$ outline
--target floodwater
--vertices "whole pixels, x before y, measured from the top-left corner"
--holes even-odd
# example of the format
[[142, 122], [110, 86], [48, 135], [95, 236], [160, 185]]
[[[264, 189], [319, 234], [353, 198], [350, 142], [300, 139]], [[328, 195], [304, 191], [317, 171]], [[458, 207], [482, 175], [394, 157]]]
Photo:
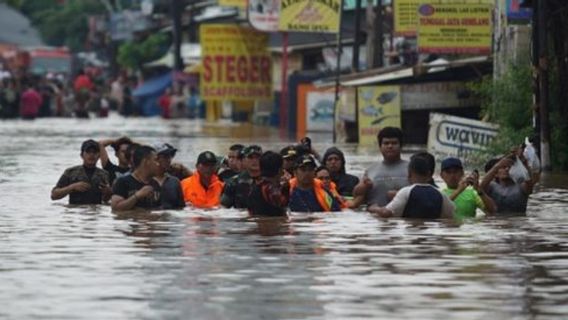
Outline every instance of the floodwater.
[[[221, 153], [232, 143], [257, 141], [264, 147], [277, 149], [286, 144], [275, 131], [226, 123], [208, 125], [193, 121], [165, 121], [158, 119], [124, 119], [115, 116], [108, 119], [43, 119], [32, 122], [16, 121], [0, 122], [0, 318], [8, 319], [380, 319], [568, 319], [568, 175], [548, 176], [529, 203], [527, 217], [485, 219], [461, 224], [377, 219], [363, 212], [306, 215], [294, 213], [290, 218], [252, 219], [245, 213], [234, 210], [202, 211], [190, 210], [116, 215], [106, 206], [70, 207], [63, 201], [52, 202], [48, 194], [64, 169], [80, 163], [79, 144], [87, 138], [117, 137], [126, 134], [142, 142], [167, 141], [180, 148], [177, 160], [193, 168], [198, 152], [208, 149]], [[359, 174], [377, 157], [375, 151], [343, 146], [348, 152], [349, 171]], [[330, 145], [328, 135], [313, 140], [320, 150]]]

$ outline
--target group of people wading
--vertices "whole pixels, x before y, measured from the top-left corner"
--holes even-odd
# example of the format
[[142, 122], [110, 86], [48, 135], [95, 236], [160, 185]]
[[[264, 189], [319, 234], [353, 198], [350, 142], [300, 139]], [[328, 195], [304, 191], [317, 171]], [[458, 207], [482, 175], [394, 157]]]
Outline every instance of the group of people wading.
[[[178, 150], [166, 142], [151, 146], [139, 144], [126, 137], [102, 141], [86, 140], [81, 146], [82, 164], [65, 170], [50, 195], [55, 200], [69, 196], [69, 204], [101, 204], [109, 201], [113, 210], [122, 211], [136, 208], [153, 209], [180, 209], [188, 206], [204, 209], [211, 209], [220, 207], [246, 209], [254, 216], [285, 216], [289, 212], [325, 212], [366, 207], [367, 211], [381, 217], [398, 217], [426, 219], [447, 218], [461, 219], [475, 217], [478, 208], [490, 215], [526, 212], [527, 200], [538, 177], [539, 165], [527, 161], [522, 148], [516, 149], [504, 157], [489, 161], [485, 167], [486, 175], [481, 179], [477, 169], [467, 175], [459, 158], [445, 158], [441, 163], [441, 177], [447, 186], [441, 190], [435, 183], [433, 177], [436, 164], [435, 157], [426, 152], [415, 153], [409, 161], [401, 159], [402, 130], [387, 126], [378, 133], [377, 140], [382, 158], [366, 170], [361, 179], [345, 172], [346, 161], [343, 152], [335, 147], [328, 148], [322, 157], [312, 148], [310, 138], [304, 138], [300, 144], [287, 146], [278, 152], [264, 151], [257, 145], [244, 146], [239, 144], [231, 146], [226, 157], [217, 157], [212, 151], [204, 151], [198, 155], [194, 171], [173, 160]], [[113, 147], [118, 164], [111, 162], [107, 152], [108, 146]], [[522, 174], [512, 174], [517, 162], [521, 163]], [[102, 169], [95, 166], [100, 159]]]

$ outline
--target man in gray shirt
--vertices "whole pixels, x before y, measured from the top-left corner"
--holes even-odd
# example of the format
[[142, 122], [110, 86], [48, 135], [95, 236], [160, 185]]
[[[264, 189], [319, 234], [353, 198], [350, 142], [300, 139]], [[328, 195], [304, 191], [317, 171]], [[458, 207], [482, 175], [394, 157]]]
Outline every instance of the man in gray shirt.
[[408, 161], [401, 159], [402, 136], [402, 132], [399, 128], [391, 127], [385, 127], [377, 134], [379, 149], [382, 155], [383, 159], [370, 167], [366, 170], [362, 180], [354, 189], [354, 197], [358, 194], [365, 193], [367, 205], [370, 207], [375, 206], [384, 207], [390, 202], [398, 190], [410, 184], [408, 178]]

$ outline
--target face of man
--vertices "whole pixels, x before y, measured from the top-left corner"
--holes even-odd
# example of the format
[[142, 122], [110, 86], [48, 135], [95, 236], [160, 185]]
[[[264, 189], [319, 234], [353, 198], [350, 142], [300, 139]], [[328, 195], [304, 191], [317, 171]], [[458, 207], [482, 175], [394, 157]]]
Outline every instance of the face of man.
[[401, 147], [400, 142], [398, 138], [383, 138], [381, 143], [379, 147], [381, 153], [383, 157], [386, 161], [395, 161], [400, 159], [401, 149]]
[[326, 170], [321, 170], [316, 173], [316, 178], [320, 180], [323, 184], [325, 188], [329, 189], [330, 188], [331, 178], [329, 172]]
[[98, 160], [100, 154], [98, 150], [93, 148], [89, 148], [81, 153], [81, 157], [83, 160], [83, 165], [86, 167], [95, 167]]
[[165, 172], [169, 169], [171, 165], [172, 159], [171, 155], [167, 154], [159, 154], [157, 157], [158, 166], [160, 170], [160, 171]]
[[312, 166], [308, 165], [304, 165], [295, 169], [295, 175], [297, 179], [299, 185], [303, 187], [308, 187], [312, 185], [313, 185], [313, 181], [316, 175], [315, 174], [315, 168]]
[[337, 155], [335, 154], [331, 154], [331, 155], [327, 157], [325, 164], [326, 168], [328, 169], [330, 173], [339, 173], [341, 170], [343, 164], [341, 158]]
[[117, 158], [119, 162], [119, 166], [128, 166], [129, 164], [130, 163], [126, 153], [129, 146], [128, 144], [124, 144], [120, 145], [118, 150], [116, 151], [115, 155]]
[[498, 170], [496, 177], [500, 180], [509, 179], [510, 177], [509, 171], [511, 167], [512, 166], [507, 165], [500, 168]]
[[143, 166], [145, 170], [146, 170], [153, 176], [157, 175], [158, 174], [160, 169], [157, 154], [153, 152], [145, 158], [143, 162]]
[[450, 168], [446, 169], [441, 172], [441, 176], [444, 181], [448, 187], [452, 189], [456, 189], [458, 186], [464, 175], [464, 173], [463, 169], [456, 167], [452, 168]]
[[210, 179], [215, 172], [215, 164], [213, 163], [201, 163], [196, 166], [197, 170], [201, 177], [205, 179]]
[[240, 158], [239, 160], [239, 151], [229, 151], [228, 158], [228, 164], [229, 168], [233, 170], [238, 172], [241, 171], [242, 162]]
[[247, 169], [249, 173], [252, 177], [255, 177], [260, 175], [260, 168], [259, 161], [260, 155], [256, 154], [252, 154], [244, 158], [244, 162]]
[[293, 169], [295, 162], [296, 159], [293, 157], [288, 157], [283, 159], [283, 169], [288, 171], [292, 169]]

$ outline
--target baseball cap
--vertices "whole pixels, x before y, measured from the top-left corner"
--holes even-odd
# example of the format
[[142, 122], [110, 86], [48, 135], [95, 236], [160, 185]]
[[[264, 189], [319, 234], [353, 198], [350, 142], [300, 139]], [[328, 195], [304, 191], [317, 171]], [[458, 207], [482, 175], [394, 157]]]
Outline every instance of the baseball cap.
[[441, 170], [443, 171], [452, 168], [458, 168], [463, 169], [463, 166], [461, 160], [457, 158], [451, 157], [444, 159], [441, 164]]
[[248, 157], [255, 154], [260, 155], [262, 155], [262, 149], [260, 146], [256, 145], [251, 145], [242, 149], [241, 153], [244, 157]]
[[201, 153], [200, 153], [197, 159], [197, 164], [215, 164], [217, 163], [217, 159], [216, 155], [213, 152], [209, 151], [205, 151]]
[[304, 155], [300, 157], [299, 157], [296, 162], [296, 168], [307, 166], [311, 166], [315, 169], [317, 166], [315, 159], [310, 155]]
[[84, 141], [81, 146], [81, 152], [84, 152], [90, 149], [96, 149], [97, 152], [100, 152], [100, 148], [99, 143], [94, 140], [90, 139], [89, 139], [85, 141]]
[[169, 155], [172, 157], [174, 157], [177, 151], [178, 150], [171, 145], [167, 143], [155, 143], [153, 146], [153, 147], [158, 155], [162, 154], [163, 155]]
[[298, 155], [295, 147], [291, 145], [289, 146], [287, 146], [282, 149], [281, 148], [280, 154], [283, 158], [284, 159], [289, 159], [297, 157], [297, 155]]

